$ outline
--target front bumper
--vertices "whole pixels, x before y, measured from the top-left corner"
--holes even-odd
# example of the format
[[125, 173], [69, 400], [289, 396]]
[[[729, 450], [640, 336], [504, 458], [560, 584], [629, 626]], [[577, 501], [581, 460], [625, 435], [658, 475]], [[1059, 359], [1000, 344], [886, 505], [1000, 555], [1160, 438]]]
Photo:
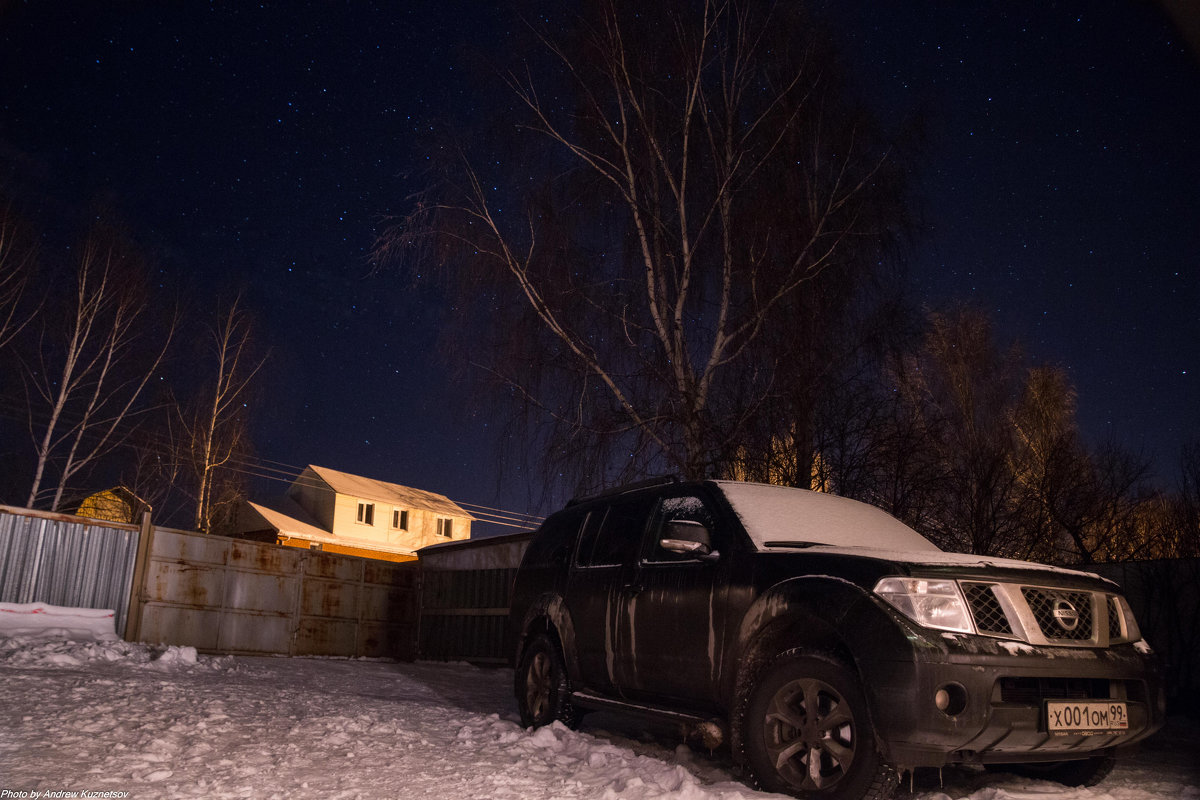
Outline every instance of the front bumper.
[[[1016, 647], [982, 637], [948, 636], [934, 646], [915, 648], [912, 660], [878, 662], [865, 670], [865, 684], [872, 701], [873, 719], [886, 758], [902, 768], [941, 766], [952, 763], [1011, 763], [1071, 760], [1126, 749], [1158, 730], [1164, 722], [1165, 702], [1160, 676], [1153, 657], [1128, 644], [1099, 649], [1060, 647]], [[1129, 728], [1121, 733], [1055, 734], [1047, 731], [1044, 700], [1119, 700], [1127, 704]], [[941, 711], [935, 701], [939, 689], [948, 690], [950, 707]]]

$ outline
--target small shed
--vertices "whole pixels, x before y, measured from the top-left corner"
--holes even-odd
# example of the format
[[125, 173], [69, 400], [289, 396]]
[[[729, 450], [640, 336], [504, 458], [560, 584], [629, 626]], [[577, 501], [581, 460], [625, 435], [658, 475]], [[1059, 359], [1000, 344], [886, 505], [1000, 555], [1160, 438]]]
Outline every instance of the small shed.
[[522, 532], [494, 537], [436, 544], [417, 551], [422, 577], [418, 653], [422, 659], [490, 664], [507, 664], [509, 654], [505, 652], [505, 636], [514, 578], [533, 532]]

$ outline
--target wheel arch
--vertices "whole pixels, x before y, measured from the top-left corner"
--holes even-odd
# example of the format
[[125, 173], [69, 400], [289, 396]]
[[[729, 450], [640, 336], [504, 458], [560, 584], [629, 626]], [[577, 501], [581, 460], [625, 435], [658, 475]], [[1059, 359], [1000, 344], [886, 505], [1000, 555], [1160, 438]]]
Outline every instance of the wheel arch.
[[512, 665], [519, 664], [525, 649], [530, 641], [543, 633], [556, 643], [562, 656], [569, 680], [573, 682], [577, 680], [579, 673], [575, 647], [574, 629], [562, 597], [555, 593], [545, 593], [537, 598], [530, 606], [521, 623], [512, 655]]
[[738, 667], [735, 672], [732, 686], [727, 689], [731, 697], [729, 726], [731, 749], [736, 762], [744, 763], [745, 718], [753, 690], [761, 676], [782, 658], [810, 655], [837, 661], [855, 673], [856, 681], [863, 682], [857, 638], [848, 634], [841, 623], [865, 603], [872, 605], [867, 592], [854, 583], [834, 577], [797, 577], [779, 584], [759, 598], [744, 618], [738, 634]]

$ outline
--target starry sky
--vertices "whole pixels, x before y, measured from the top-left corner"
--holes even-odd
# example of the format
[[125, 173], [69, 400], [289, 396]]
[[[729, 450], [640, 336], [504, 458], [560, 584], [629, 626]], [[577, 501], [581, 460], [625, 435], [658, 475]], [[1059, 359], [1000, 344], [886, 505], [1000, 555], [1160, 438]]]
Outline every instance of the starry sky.
[[[271, 355], [254, 423], [259, 475], [280, 475], [310, 462], [446, 494], [456, 501], [518, 512], [548, 513], [555, 503], [516, 468], [499, 474], [495, 456], [501, 434], [435, 353], [439, 329], [447, 320], [441, 300], [388, 274], [372, 274], [367, 259], [382, 215], [399, 212], [420, 183], [425, 149], [438, 126], [475, 121], [506, 100], [481, 64], [508, 63], [516, 23], [504, 9], [483, 2], [197, 2], [0, 0], [0, 183], [21, 200], [51, 242], [77, 233], [97, 200], [116, 210], [154, 258], [163, 285], [188, 287], [189, 303], [213, 303], [215, 292], [242, 289]], [[1079, 391], [1079, 422], [1093, 443], [1111, 439], [1153, 459], [1160, 485], [1170, 488], [1181, 441], [1200, 434], [1200, 59], [1157, 6], [1143, 0], [1002, 3], [844, 0], [826, 8], [852, 86], [888, 126], [903, 130], [919, 119], [925, 142], [912, 177], [923, 230], [908, 252], [913, 296], [932, 306], [963, 299], [991, 312], [1004, 339], [1019, 339], [1032, 358], [1066, 366]], [[283, 483], [259, 480], [260, 491], [279, 492]]]
[[1200, 42], [1191, 46], [1155, 4], [1139, 2], [838, 4], [837, 26], [846, 58], [860, 68], [857, 76], [881, 117], [895, 121], [919, 114], [927, 126], [928, 150], [916, 177], [926, 228], [911, 261], [915, 295], [934, 305], [954, 297], [990, 311], [1003, 337], [1018, 340], [1032, 358], [1066, 367], [1079, 392], [1079, 422], [1091, 442], [1114, 440], [1151, 460], [1159, 485], [1169, 489], [1176, 477], [1180, 442], [1200, 436], [1200, 105]]

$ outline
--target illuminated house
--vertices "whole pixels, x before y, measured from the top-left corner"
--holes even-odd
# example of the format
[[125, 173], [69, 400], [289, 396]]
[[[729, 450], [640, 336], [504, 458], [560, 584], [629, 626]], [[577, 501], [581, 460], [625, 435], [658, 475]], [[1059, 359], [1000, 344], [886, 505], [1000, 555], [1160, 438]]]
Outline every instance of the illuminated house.
[[112, 489], [100, 491], [85, 498], [79, 505], [75, 513], [77, 516], [122, 523], [137, 523], [140, 514], [148, 507], [134, 493], [121, 485]]
[[247, 502], [238, 515], [236, 536], [293, 546], [394, 561], [415, 560], [415, 551], [428, 545], [468, 539], [473, 516], [443, 495], [316, 466], [310, 464], [294, 481], [284, 496], [267, 503]]

